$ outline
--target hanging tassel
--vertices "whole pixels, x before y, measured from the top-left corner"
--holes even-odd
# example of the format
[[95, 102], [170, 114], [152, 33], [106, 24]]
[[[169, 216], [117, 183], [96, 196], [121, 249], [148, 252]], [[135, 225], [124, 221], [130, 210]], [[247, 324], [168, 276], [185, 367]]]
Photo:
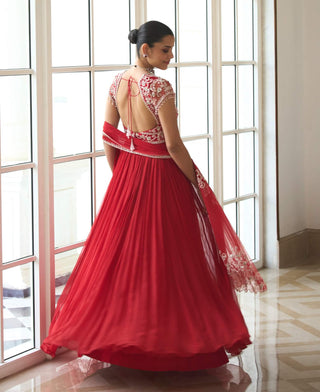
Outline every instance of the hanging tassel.
[[133, 137], [131, 137], [131, 140], [130, 151], [134, 151], [135, 149], [134, 142], [133, 141]]

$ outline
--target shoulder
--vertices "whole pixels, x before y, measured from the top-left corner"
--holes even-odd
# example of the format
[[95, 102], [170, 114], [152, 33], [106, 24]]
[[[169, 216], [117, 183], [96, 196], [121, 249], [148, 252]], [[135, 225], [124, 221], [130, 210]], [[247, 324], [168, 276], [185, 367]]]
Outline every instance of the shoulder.
[[116, 74], [110, 86], [109, 91], [109, 99], [113, 105], [114, 104], [116, 107], [116, 97], [120, 81], [124, 72], [122, 72], [117, 74]]
[[157, 115], [162, 105], [170, 99], [175, 100], [175, 94], [170, 82], [163, 78], [153, 75], [147, 75], [143, 79], [143, 83], [140, 87], [145, 98], [146, 102], [151, 104], [153, 108], [155, 114]]
[[116, 74], [113, 79], [110, 87], [110, 92], [113, 89], [117, 88], [117, 86], [118, 86], [124, 72], [123, 72]]
[[162, 92], [165, 90], [172, 90], [173, 92], [173, 89], [170, 83], [170, 82], [165, 79], [164, 78], [153, 75], [149, 75], [151, 76], [148, 76], [150, 87], [156, 89], [158, 93]]
[[166, 97], [171, 97], [175, 98], [175, 94], [170, 82], [163, 78], [153, 75], [145, 75], [141, 80], [140, 88], [145, 91], [145, 92], [155, 103], [160, 100]]

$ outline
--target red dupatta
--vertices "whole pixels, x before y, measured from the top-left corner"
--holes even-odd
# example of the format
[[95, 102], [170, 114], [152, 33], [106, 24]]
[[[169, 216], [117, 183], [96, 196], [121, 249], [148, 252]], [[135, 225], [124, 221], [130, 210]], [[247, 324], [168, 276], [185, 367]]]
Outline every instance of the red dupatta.
[[226, 267], [235, 289], [238, 291], [263, 292], [267, 289], [266, 285], [240, 240], [225, 214], [214, 193], [201, 173], [199, 169], [195, 166], [198, 184], [198, 192], [200, 192], [202, 201], [205, 206], [219, 252], [220, 255]]

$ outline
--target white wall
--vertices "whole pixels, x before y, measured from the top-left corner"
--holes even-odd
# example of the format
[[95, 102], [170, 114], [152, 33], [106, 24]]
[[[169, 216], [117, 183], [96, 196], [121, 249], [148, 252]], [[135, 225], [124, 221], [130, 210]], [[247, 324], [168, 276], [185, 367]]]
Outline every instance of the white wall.
[[320, 88], [318, 67], [320, 58], [319, 43], [320, 29], [318, 21], [320, 17], [320, 0], [277, 0], [277, 45], [278, 67], [278, 147], [279, 169], [279, 207], [280, 237], [295, 233], [306, 228], [320, 228], [320, 178], [319, 174], [320, 160], [320, 117], [319, 108]]
[[303, 58], [304, 70], [304, 85], [303, 102], [304, 112], [305, 134], [305, 192], [306, 214], [306, 227], [320, 230], [320, 26], [319, 22], [320, 18], [320, 0], [308, 0], [304, 2], [303, 16], [304, 36]]

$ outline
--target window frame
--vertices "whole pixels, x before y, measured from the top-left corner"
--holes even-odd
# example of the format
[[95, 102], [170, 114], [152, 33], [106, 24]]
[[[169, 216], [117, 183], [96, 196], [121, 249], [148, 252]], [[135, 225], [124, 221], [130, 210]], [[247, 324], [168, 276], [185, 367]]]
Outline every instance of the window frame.
[[[263, 160], [263, 154], [262, 103], [262, 48], [261, 39], [262, 35], [261, 28], [262, 23], [261, 18], [261, 6], [258, 0], [252, 0], [253, 4], [253, 27], [255, 32], [254, 36], [253, 47], [255, 58], [250, 61], [222, 61], [221, 38], [221, 0], [212, 0], [213, 42], [212, 52], [213, 56], [212, 60], [213, 68], [213, 80], [217, 81], [213, 85], [213, 96], [219, 97], [218, 101], [212, 108], [216, 120], [213, 125], [214, 131], [213, 139], [217, 141], [214, 150], [214, 190], [219, 201], [223, 207], [234, 202], [238, 203], [253, 197], [255, 201], [255, 221], [255, 241], [256, 257], [254, 261], [257, 268], [261, 268], [263, 265], [262, 254], [263, 256], [263, 191], [262, 180], [263, 168], [262, 164]], [[229, 200], [224, 200], [223, 189], [223, 136], [227, 135], [243, 133], [253, 131], [255, 135], [255, 145], [258, 146], [255, 152], [254, 172], [255, 176], [254, 181], [256, 185], [253, 194], [233, 198]], [[254, 108], [253, 114], [256, 122], [252, 128], [223, 131], [222, 120], [222, 68], [229, 65], [234, 66], [238, 74], [238, 67], [242, 65], [251, 65], [254, 67], [253, 76], [255, 82], [253, 102]], [[236, 106], [239, 102], [238, 89], [236, 85]], [[237, 208], [237, 222], [239, 222], [239, 208]], [[239, 190], [239, 180], [237, 177], [237, 186]], [[235, 9], [237, 6], [238, 0], [235, 0]], [[236, 170], [238, 173], [238, 162]], [[235, 45], [238, 45], [236, 38]], [[235, 29], [237, 28], [235, 20]]]

